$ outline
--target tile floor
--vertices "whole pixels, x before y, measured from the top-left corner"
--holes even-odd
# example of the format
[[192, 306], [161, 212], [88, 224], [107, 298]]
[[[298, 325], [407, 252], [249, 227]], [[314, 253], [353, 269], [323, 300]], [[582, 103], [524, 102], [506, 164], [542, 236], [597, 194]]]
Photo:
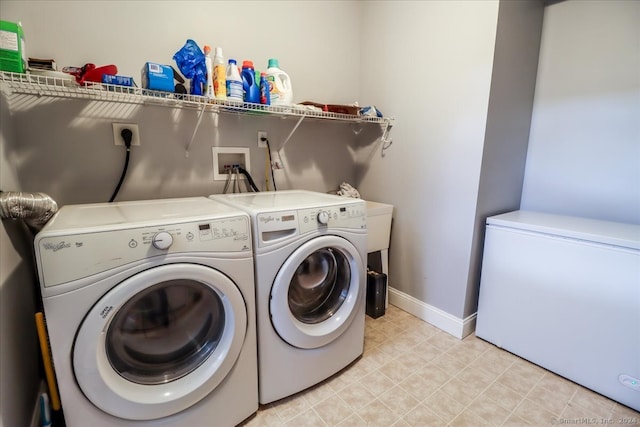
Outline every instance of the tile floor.
[[545, 370], [472, 335], [459, 340], [393, 306], [389, 306], [385, 315], [375, 320], [367, 316], [366, 323], [365, 350], [363, 356], [344, 370], [320, 384], [293, 396], [261, 407], [257, 414], [243, 423], [242, 427], [285, 426], [343, 426], [347, 427], [368, 426], [432, 426], [533, 425], [538, 426], [576, 424], [640, 425], [639, 413]]

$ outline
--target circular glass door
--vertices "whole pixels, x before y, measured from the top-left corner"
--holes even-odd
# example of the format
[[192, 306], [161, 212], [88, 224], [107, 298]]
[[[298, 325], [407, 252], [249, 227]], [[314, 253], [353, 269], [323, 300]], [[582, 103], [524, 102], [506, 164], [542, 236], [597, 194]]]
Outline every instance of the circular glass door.
[[324, 346], [341, 335], [359, 311], [360, 305], [364, 304], [364, 266], [360, 256], [355, 247], [345, 239], [335, 236], [321, 236], [303, 244], [285, 262], [278, 273], [273, 284], [270, 302], [270, 312], [273, 325], [280, 337], [293, 346], [309, 349]]
[[234, 283], [225, 275], [211, 268], [192, 264], [168, 264], [141, 272], [120, 283], [101, 298], [87, 315], [78, 332], [73, 351], [74, 372], [81, 389], [92, 403], [106, 412], [118, 417], [135, 420], [157, 419], [182, 411], [205, 397], [226, 377], [240, 354], [246, 332], [247, 315], [243, 297]]

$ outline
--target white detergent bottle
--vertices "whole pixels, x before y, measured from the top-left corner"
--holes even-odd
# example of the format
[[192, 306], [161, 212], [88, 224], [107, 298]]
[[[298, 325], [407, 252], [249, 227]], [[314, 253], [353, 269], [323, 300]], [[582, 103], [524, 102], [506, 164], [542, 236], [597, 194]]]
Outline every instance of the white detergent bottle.
[[204, 48], [205, 59], [206, 73], [206, 80], [207, 78], [204, 94], [205, 97], [212, 98], [216, 95], [214, 93], [213, 78], [213, 68], [212, 59], [210, 55], [211, 51], [211, 47], [209, 45], [205, 45]]
[[268, 60], [268, 67], [266, 71], [267, 79], [269, 86], [270, 97], [271, 105], [284, 105], [288, 106], [292, 105], [293, 99], [293, 94], [291, 81], [288, 74], [279, 68], [279, 64], [277, 59], [272, 58]]
[[229, 59], [227, 68], [226, 73], [226, 96], [228, 101], [234, 101], [243, 102], [243, 85], [239, 70], [238, 71], [237, 63], [235, 59]]

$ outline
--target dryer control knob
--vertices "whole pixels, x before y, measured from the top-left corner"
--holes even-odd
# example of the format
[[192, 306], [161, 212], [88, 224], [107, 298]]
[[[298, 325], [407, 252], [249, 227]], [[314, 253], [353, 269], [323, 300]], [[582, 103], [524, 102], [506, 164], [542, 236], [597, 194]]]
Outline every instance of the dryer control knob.
[[171, 234], [163, 231], [164, 232], [159, 232], [154, 235], [152, 239], [152, 243], [155, 248], [162, 250], [168, 249], [173, 243], [173, 238]]
[[325, 225], [327, 225], [330, 217], [329, 218], [329, 214], [325, 211], [320, 211], [317, 216], [317, 220], [320, 224]]

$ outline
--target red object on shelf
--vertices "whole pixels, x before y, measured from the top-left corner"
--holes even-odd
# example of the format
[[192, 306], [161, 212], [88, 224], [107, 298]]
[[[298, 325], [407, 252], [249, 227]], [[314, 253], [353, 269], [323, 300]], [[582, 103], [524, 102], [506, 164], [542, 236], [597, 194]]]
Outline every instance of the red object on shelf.
[[118, 70], [116, 65], [109, 65], [98, 67], [94, 64], [88, 63], [81, 67], [66, 67], [61, 70], [75, 76], [77, 84], [82, 84], [86, 82], [95, 82], [99, 83], [102, 82], [102, 76], [106, 74], [111, 75], [117, 75]]

